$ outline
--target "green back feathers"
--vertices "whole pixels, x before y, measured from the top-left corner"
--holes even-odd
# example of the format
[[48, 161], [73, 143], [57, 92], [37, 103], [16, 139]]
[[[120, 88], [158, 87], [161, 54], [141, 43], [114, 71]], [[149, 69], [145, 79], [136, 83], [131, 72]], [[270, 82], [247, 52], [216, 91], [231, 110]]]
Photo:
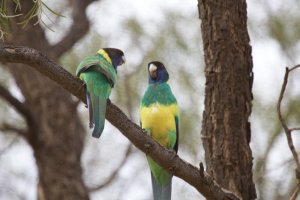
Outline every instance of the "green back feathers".
[[84, 81], [87, 89], [91, 94], [92, 95], [103, 96], [101, 97], [109, 98], [109, 96], [111, 92], [111, 87], [106, 78], [103, 74], [98, 73], [96, 69], [93, 68], [85, 72], [80, 74], [80, 79]]
[[104, 75], [111, 85], [113, 87], [116, 82], [117, 78], [117, 73], [115, 69], [111, 63], [104, 58], [105, 57], [98, 53], [95, 55], [87, 57], [83, 60], [82, 60], [78, 66], [76, 71], [76, 75], [79, 76], [80, 74], [80, 73], [84, 72], [92, 67], [96, 69], [96, 71], [97, 71]]
[[154, 84], [149, 84], [149, 85], [142, 99], [141, 105], [144, 106], [148, 106], [156, 102], [158, 102], [163, 105], [169, 105], [175, 103], [177, 103], [176, 99], [172, 93], [170, 86], [166, 83], [156, 83]]

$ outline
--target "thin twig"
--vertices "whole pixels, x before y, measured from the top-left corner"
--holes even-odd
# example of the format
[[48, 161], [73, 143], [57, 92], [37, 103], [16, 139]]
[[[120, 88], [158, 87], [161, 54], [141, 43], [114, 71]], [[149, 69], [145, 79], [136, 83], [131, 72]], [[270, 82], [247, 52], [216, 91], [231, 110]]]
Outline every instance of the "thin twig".
[[20, 129], [12, 125], [7, 123], [3, 123], [0, 127], [0, 131], [5, 132], [13, 132], [23, 136], [27, 137], [28, 134], [26, 130]]
[[[289, 75], [290, 72], [300, 67], [300, 65], [296, 65], [290, 69], [287, 67], [286, 68], [284, 79], [280, 93], [279, 98], [277, 105], [277, 110], [279, 118], [280, 121], [284, 130], [285, 134], [287, 138], [288, 144], [291, 151], [294, 159], [296, 163], [297, 167], [296, 171], [300, 171], [300, 166], [298, 154], [294, 146], [292, 137], [291, 135], [292, 131], [297, 130], [299, 130], [299, 128], [290, 128], [288, 127], [286, 122], [283, 117], [281, 111], [281, 106], [282, 100], [284, 96], [284, 92], [285, 92], [288, 81]], [[297, 180], [297, 187], [294, 192], [290, 199], [291, 200], [293, 200], [297, 198], [298, 194], [300, 191], [300, 181], [298, 176], [296, 176]]]
[[16, 136], [3, 148], [1, 148], [0, 152], [0, 156], [7, 152], [18, 140], [19, 138], [20, 137]]
[[281, 104], [284, 94], [288, 82], [289, 72], [297, 68], [294, 68], [296, 67], [300, 67], [300, 65], [298, 65], [294, 67], [290, 70], [287, 68], [286, 67], [286, 72], [284, 77], [284, 81], [282, 86], [279, 98], [277, 106], [277, 110], [279, 118], [280, 121], [284, 129], [288, 142], [289, 147], [293, 155], [295, 161], [297, 165], [297, 169], [298, 167], [300, 170], [300, 165], [298, 155], [295, 149], [291, 135], [292, 130], [288, 128], [286, 121], [283, 118], [281, 111]]
[[297, 197], [300, 191], [300, 185], [298, 184], [290, 199], [291, 200], [296, 200]]
[[129, 157], [132, 152], [132, 144], [130, 143], [127, 148], [124, 156], [122, 160], [118, 166], [111, 174], [109, 178], [104, 182], [98, 185], [88, 189], [90, 193], [91, 192], [95, 192], [102, 189], [103, 188], [109, 186], [116, 178], [120, 170], [125, 164], [128, 160]]
[[290, 128], [291, 131], [299, 131], [300, 129], [300, 127], [295, 127], [297, 128]]
[[6, 124], [6, 129], [10, 128], [9, 129], [18, 133], [22, 135], [31, 142], [33, 142], [32, 138], [31, 136], [33, 132], [37, 132], [38, 126], [30, 110], [25, 106], [23, 102], [20, 101], [11, 94], [7, 89], [0, 85], [0, 97], [2, 98], [12, 105], [15, 109], [18, 112], [23, 116], [27, 124], [28, 130], [19, 130], [15, 127], [13, 127], [10, 125]]
[[294, 70], [299, 67], [300, 67], [300, 63], [299, 65], [296, 65], [290, 69], [289, 68], [289, 72], [293, 71]]

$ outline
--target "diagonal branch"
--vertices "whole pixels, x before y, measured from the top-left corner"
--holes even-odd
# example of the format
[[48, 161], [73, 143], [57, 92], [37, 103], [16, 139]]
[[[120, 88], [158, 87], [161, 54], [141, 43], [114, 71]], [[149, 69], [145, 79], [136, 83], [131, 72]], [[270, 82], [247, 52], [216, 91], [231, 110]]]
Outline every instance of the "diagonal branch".
[[286, 136], [287, 137], [288, 145], [292, 153], [294, 160], [296, 163], [297, 169], [296, 167], [296, 172], [297, 186], [290, 200], [292, 200], [296, 199], [298, 194], [300, 191], [300, 164], [298, 154], [293, 143], [293, 140], [291, 135], [292, 131], [299, 130], [299, 128], [289, 128], [285, 120], [282, 115], [281, 110], [281, 105], [284, 95], [288, 81], [289, 75], [290, 72], [300, 67], [300, 65], [297, 65], [289, 69], [287, 66], [285, 74], [284, 79], [280, 93], [279, 98], [277, 105], [277, 111], [278, 115]]
[[1, 148], [0, 152], [0, 156], [4, 155], [10, 148], [11, 150], [11, 148], [15, 143], [16, 145], [17, 140], [18, 142], [19, 137], [17, 136], [16, 136], [3, 148]]
[[83, 0], [85, 1], [80, 0], [76, 0], [76, 1], [73, 0], [69, 2], [74, 5], [73, 6], [72, 15], [73, 23], [68, 32], [61, 40], [61, 41], [52, 47], [51, 51], [57, 55], [61, 55], [67, 51], [80, 39], [86, 34], [89, 30], [90, 23], [86, 15], [85, 11], [88, 5], [90, 5], [94, 0]]
[[18, 112], [23, 116], [27, 124], [28, 128], [28, 130], [26, 131], [20, 130], [16, 128], [11, 127], [11, 125], [6, 125], [2, 128], [8, 128], [6, 129], [12, 130], [22, 135], [26, 138], [29, 139], [29, 135], [32, 131], [36, 130], [37, 124], [36, 126], [36, 122], [31, 112], [27, 109], [25, 105], [13, 96], [12, 95], [7, 89], [0, 85], [0, 97], [2, 98], [11, 104], [15, 109]]
[[[109, 101], [108, 102], [106, 117], [114, 126], [138, 148], [152, 158], [164, 168], [168, 170], [169, 172], [182, 179], [194, 187], [206, 198], [212, 200], [237, 200], [241, 199], [231, 192], [224, 189], [216, 183], [210, 175], [204, 171], [203, 165], [200, 169], [182, 160], [174, 151], [166, 149], [155, 141], [143, 130], [129, 119], [119, 108]], [[5, 45], [0, 45], [0, 62], [21, 63], [26, 64], [34, 68], [41, 73], [59, 84], [68, 91], [77, 97], [82, 101], [85, 102], [84, 90], [82, 86], [82, 82], [77, 78], [74, 77], [60, 66], [50, 60], [44, 55], [34, 49], [25, 47], [17, 47]]]
[[95, 192], [102, 189], [103, 188], [109, 186], [116, 178], [120, 170], [125, 164], [128, 160], [129, 157], [132, 152], [132, 144], [129, 144], [127, 148], [124, 156], [122, 160], [118, 166], [112, 173], [108, 179], [104, 182], [98, 185], [91, 188], [89, 188], [89, 192]]
[[5, 132], [13, 132], [23, 136], [28, 137], [28, 131], [26, 130], [20, 129], [15, 126], [12, 125], [7, 123], [4, 123], [0, 125], [0, 131]]

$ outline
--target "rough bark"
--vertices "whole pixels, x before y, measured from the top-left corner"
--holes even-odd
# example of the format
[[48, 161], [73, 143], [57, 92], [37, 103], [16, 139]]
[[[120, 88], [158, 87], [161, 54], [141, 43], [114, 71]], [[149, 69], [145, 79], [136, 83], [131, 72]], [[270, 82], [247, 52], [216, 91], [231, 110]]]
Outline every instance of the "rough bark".
[[[205, 172], [202, 164], [200, 164], [200, 168], [195, 167], [181, 159], [174, 151], [168, 150], [160, 145], [144, 132], [139, 126], [135, 124], [116, 106], [109, 101], [107, 109], [106, 118], [125, 136], [138, 148], [145, 153], [153, 158], [154, 160], [171, 173], [185, 181], [196, 188], [200, 193], [208, 199], [215, 200], [238, 200], [239, 198], [231, 192], [221, 187]], [[71, 93], [82, 101], [85, 102], [84, 88], [82, 86], [82, 81], [72, 75], [55, 63], [51, 61], [44, 55], [33, 49], [24, 47], [2, 46], [0, 44], [0, 62], [22, 63], [27, 64], [37, 70], [42, 74], [52, 79], [62, 86]]]
[[[8, 68], [13, 76], [25, 99], [24, 105], [31, 111], [37, 125], [34, 129], [27, 127], [30, 131], [28, 140], [33, 149], [37, 164], [39, 177], [38, 199], [54, 199], [77, 200], [88, 199], [88, 192], [83, 182], [82, 177], [81, 159], [80, 158], [83, 147], [84, 129], [77, 113], [77, 108], [76, 104], [69, 93], [56, 83], [36, 71], [29, 68], [21, 64], [15, 64]], [[53, 46], [48, 43], [43, 29], [38, 25], [34, 26], [29, 23], [24, 29], [16, 25], [17, 21], [12, 19], [11, 33], [8, 42], [18, 45], [25, 45], [36, 48], [43, 52], [48, 53], [51, 58], [56, 60], [88, 31], [89, 24], [85, 15], [85, 9], [91, 1], [77, 1], [72, 3], [74, 10], [73, 16], [76, 21], [71, 28], [72, 32], [78, 30], [83, 27], [81, 31], [74, 32], [66, 36], [63, 41]], [[26, 13], [32, 6], [32, 1], [21, 1], [22, 13]]]
[[252, 92], [251, 94], [253, 76], [252, 69], [252, 61], [250, 41], [247, 29], [247, 19], [246, 4], [245, 0], [226, 0], [222, 1], [206, 0], [198, 0], [198, 6], [201, 23], [201, 28], [204, 48], [206, 85], [205, 90], [205, 110], [203, 114], [202, 140], [205, 151], [205, 157], [208, 173], [223, 187], [232, 191], [241, 197], [246, 200], [255, 199], [256, 195], [255, 187], [252, 176], [252, 153], [249, 145], [251, 136], [250, 123], [248, 120], [251, 113], [251, 108]]

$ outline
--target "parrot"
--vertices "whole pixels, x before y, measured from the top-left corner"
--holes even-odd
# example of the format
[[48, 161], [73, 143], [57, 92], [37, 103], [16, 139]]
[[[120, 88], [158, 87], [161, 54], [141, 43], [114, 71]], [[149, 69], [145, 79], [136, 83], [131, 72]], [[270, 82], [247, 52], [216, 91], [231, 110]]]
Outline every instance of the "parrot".
[[89, 112], [89, 127], [92, 128], [94, 127], [92, 134], [93, 137], [98, 138], [100, 137], [102, 133], [104, 128], [106, 111], [107, 101], [110, 95], [111, 91], [114, 86], [116, 82], [117, 76], [117, 67], [123, 65], [126, 60], [123, 51], [119, 49], [113, 48], [101, 48], [95, 55], [89, 56], [85, 58], [81, 61], [77, 67], [76, 72], [76, 76], [80, 78], [84, 83], [86, 91], [86, 99], [87, 105]]
[[[148, 64], [148, 86], [141, 100], [140, 107], [140, 118], [141, 128], [145, 130], [150, 136], [160, 144], [169, 149], [173, 149], [177, 153], [178, 149], [179, 133], [179, 110], [176, 99], [168, 83], [169, 75], [163, 63], [157, 61], [153, 61]], [[147, 156], [148, 163], [151, 173], [153, 196], [154, 200], [171, 200], [172, 174], [171, 174], [160, 166], [151, 158]]]

